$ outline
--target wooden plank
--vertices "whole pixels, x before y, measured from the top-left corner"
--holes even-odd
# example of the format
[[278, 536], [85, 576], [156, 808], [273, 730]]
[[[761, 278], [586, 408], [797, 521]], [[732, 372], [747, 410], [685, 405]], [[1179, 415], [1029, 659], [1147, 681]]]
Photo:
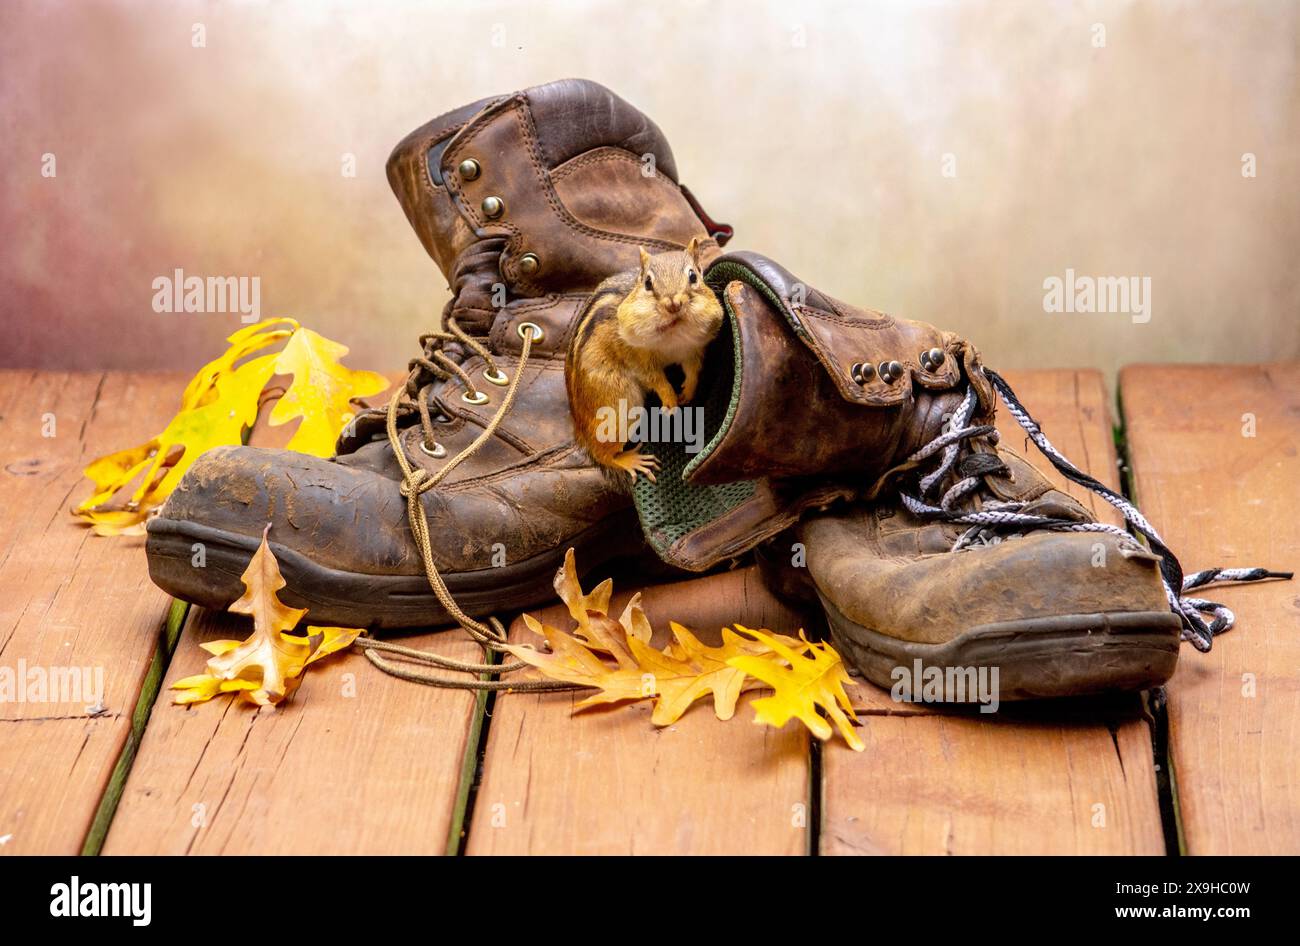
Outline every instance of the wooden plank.
[[[885, 692], [865, 683], [854, 691], [864, 722], [865, 753], [854, 753], [835, 743], [824, 747], [821, 852], [831, 854], [1164, 853], [1149, 731], [1136, 696], [1072, 705], [1003, 706], [994, 716], [947, 713], [913, 703], [900, 708]], [[1080, 466], [1113, 488], [1119, 484], [1105, 387], [1098, 371], [1007, 372], [1007, 379], [1053, 443]], [[1065, 483], [1031, 445], [1025, 450], [1023, 431], [1002, 411], [998, 422], [1006, 444], [1026, 456], [1061, 486]], [[1109, 521], [1118, 521], [1107, 505], [1070, 484], [1068, 490]]]
[[[248, 636], [249, 623], [238, 616], [195, 609], [182, 635], [103, 849], [106, 854], [146, 853], [345, 854], [380, 853], [445, 853], [451, 833], [458, 833], [464, 765], [478, 749], [473, 722], [481, 713], [472, 694], [423, 687], [382, 674], [359, 653], [339, 654], [311, 667], [293, 698], [277, 709], [262, 710], [223, 699], [187, 708], [172, 705], [171, 681], [202, 671], [208, 655], [197, 646], [200, 641]], [[478, 647], [449, 631], [406, 638], [404, 644], [434, 649], [462, 660], [479, 659]], [[261, 446], [284, 446], [297, 426], [293, 424], [278, 428], [258, 427], [252, 441]]]
[[[659, 729], [650, 724], [648, 704], [572, 712], [575, 695], [508, 693], [498, 698], [491, 718], [481, 784], [475, 802], [467, 849], [470, 854], [797, 854], [809, 850], [809, 755], [807, 734], [792, 723], [781, 731], [753, 724], [747, 697], [743, 697], [733, 720], [718, 722], [708, 701], [697, 704], [675, 725]], [[645, 589], [643, 603], [660, 645], [672, 618], [716, 643], [719, 627], [733, 622], [791, 632], [805, 624], [804, 618], [772, 597], [752, 568]], [[544, 609], [539, 616], [560, 628], [572, 626], [561, 606]], [[617, 596], [611, 611], [620, 612], [631, 588]], [[515, 622], [511, 636], [520, 640], [522, 622]]]
[[[437, 689], [396, 679], [371, 666], [362, 654], [350, 650], [311, 666], [294, 696], [279, 707], [262, 709], [223, 698], [185, 708], [172, 704], [168, 688], [159, 696], [104, 847], [104, 854], [441, 854], [446, 849], [475, 701], [468, 692]], [[197, 646], [201, 641], [247, 637], [248, 619], [196, 608], [181, 638], [165, 683], [202, 671], [208, 655]], [[429, 648], [463, 660], [477, 659], [478, 648], [450, 630], [402, 639], [409, 646]]]
[[[1277, 570], [1295, 570], [1300, 563], [1300, 362], [1266, 365], [1198, 366], [1130, 366], [1121, 373], [1121, 389], [1137, 497], [1143, 510], [1189, 571], [1212, 566], [1267, 566]], [[1170, 751], [1185, 850], [1193, 854], [1295, 854], [1300, 844], [1300, 636], [1300, 586], [1292, 581], [1210, 588], [1198, 594], [1227, 604], [1237, 614], [1237, 626], [1203, 655], [1186, 646], [1168, 692]]]
[[[131, 717], [168, 613], [169, 599], [149, 581], [141, 537], [98, 538], [68, 515], [68, 508], [91, 490], [80, 471], [92, 458], [143, 440], [164, 426], [185, 379], [178, 375], [133, 375], [114, 373], [41, 373], [0, 370], [0, 577], [0, 670], [20, 679], [58, 672], [84, 686], [46, 694], [46, 702], [0, 701], [0, 833], [3, 853], [43, 854], [78, 853], [131, 728]], [[85, 698], [103, 680], [102, 714]]]

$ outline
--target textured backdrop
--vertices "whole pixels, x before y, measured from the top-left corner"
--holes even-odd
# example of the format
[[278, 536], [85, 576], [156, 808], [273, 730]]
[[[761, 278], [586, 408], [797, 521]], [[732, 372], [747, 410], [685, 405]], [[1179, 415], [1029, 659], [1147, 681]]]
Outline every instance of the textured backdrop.
[[[5, 0], [0, 6], [0, 110], [4, 154], [0, 175], [2, 366], [193, 368], [239, 325], [239, 315], [155, 313], [154, 279], [174, 273], [260, 277], [262, 315], [292, 315], [353, 347], [352, 365], [390, 370], [403, 364], [446, 300], [445, 281], [423, 253], [388, 189], [382, 164], [394, 142], [428, 118], [469, 100], [573, 74], [602, 81], [654, 117], [673, 143], [682, 177], [712, 214], [737, 226], [737, 245], [762, 250], [831, 294], [968, 333], [996, 366], [1118, 365], [1132, 360], [1260, 360], [1300, 356], [1299, 3], [1072, 3], [1016, 2], [897, 4], [710, 2], [428, 3], [69, 3]], [[1149, 322], [1141, 314], [1045, 312], [1044, 281], [1067, 274], [1149, 278]]]

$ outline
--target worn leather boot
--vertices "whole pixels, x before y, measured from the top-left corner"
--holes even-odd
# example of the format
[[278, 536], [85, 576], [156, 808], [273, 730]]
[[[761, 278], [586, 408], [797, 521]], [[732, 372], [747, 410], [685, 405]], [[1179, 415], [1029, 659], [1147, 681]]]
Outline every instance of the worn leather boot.
[[[425, 565], [435, 569], [450, 596], [471, 615], [527, 606], [553, 597], [552, 578], [570, 546], [585, 568], [644, 550], [629, 496], [575, 447], [564, 385], [564, 360], [570, 327], [590, 291], [607, 276], [638, 264], [638, 248], [681, 249], [697, 235], [711, 257], [731, 231], [710, 221], [678, 181], [673, 154], [653, 121], [602, 86], [584, 80], [566, 80], [465, 105], [420, 127], [397, 146], [388, 163], [388, 177], [419, 239], [452, 285], [454, 296], [443, 314], [443, 331], [425, 336], [399, 403], [393, 404], [395, 442], [415, 476], [440, 483], [417, 496], [427, 522], [428, 563], [408, 523], [408, 479], [386, 434], [386, 411], [363, 412], [341, 440], [333, 460], [250, 446], [214, 449], [198, 461], [148, 527], [148, 557], [152, 579], [171, 595], [221, 609], [242, 593], [239, 577], [269, 521], [269, 542], [288, 584], [282, 598], [309, 611], [316, 623], [368, 627], [399, 627], [445, 623], [449, 612]], [[206, 547], [205, 567], [194, 567], [196, 542]]]
[[[974, 346], [952, 333], [848, 305], [813, 289], [770, 260], [748, 252], [716, 259], [704, 277], [719, 294], [728, 318], [707, 356], [700, 392], [688, 409], [700, 412], [701, 438], [646, 445], [662, 466], [656, 480], [639, 480], [633, 492], [647, 538], [663, 559], [685, 569], [702, 569], [755, 548], [777, 590], [813, 593], [825, 608], [832, 637], [844, 656], [870, 680], [888, 688], [899, 682], [899, 672], [938, 671], [958, 686], [939, 692], [945, 701], [979, 701], [986, 690], [962, 685], [996, 668], [997, 700], [1146, 688], [1164, 682], [1173, 672], [1182, 636], [1203, 650], [1233, 619], [1223, 606], [1182, 596], [1184, 591], [1212, 581], [1283, 577], [1260, 569], [1202, 572], [1188, 578], [1145, 518], [1125, 499], [1075, 468], [1052, 447], [1006, 383], [984, 367]], [[999, 396], [1047, 459], [1064, 475], [1114, 504], [1149, 549], [1123, 528], [1095, 521], [1083, 505], [1052, 486], [1028, 461], [999, 446], [993, 418]]]
[[[1080, 503], [1052, 486], [1031, 464], [1008, 449], [992, 449], [985, 433], [983, 445], [968, 441], [959, 448], [961, 458], [920, 504], [911, 500], [927, 470], [919, 466], [902, 478], [903, 485], [874, 502], [856, 502], [808, 517], [796, 531], [806, 557], [806, 568], [786, 571], [806, 578], [824, 608], [833, 641], [842, 654], [871, 682], [913, 698], [933, 679], [941, 684], [930, 696], [944, 702], [980, 702], [992, 683], [994, 701], [1146, 689], [1170, 678], [1178, 659], [1182, 620], [1171, 608], [1160, 577], [1161, 558], [1118, 529], [1097, 523]], [[961, 498], [945, 506], [942, 501], [962, 482]]]

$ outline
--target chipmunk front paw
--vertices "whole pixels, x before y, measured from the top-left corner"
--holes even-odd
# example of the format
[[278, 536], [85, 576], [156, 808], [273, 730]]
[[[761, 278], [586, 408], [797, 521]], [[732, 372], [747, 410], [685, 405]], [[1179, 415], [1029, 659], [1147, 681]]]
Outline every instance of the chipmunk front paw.
[[656, 482], [655, 472], [659, 469], [660, 464], [655, 456], [648, 454], [642, 454], [639, 446], [633, 449], [624, 451], [615, 456], [612, 461], [613, 465], [629, 473], [634, 482], [639, 474], [644, 475], [652, 483]]

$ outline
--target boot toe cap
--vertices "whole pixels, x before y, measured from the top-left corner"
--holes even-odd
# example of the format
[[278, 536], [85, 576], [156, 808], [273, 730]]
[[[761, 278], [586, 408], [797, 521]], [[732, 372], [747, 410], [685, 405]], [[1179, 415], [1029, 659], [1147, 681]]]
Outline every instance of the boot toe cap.
[[924, 555], [909, 560], [880, 558], [842, 548], [838, 554], [814, 555], [815, 542], [809, 539], [809, 566], [818, 589], [845, 617], [864, 628], [902, 640], [941, 645], [974, 628], [1010, 622], [1080, 615], [1167, 611], [1168, 605], [1160, 579], [1157, 557], [1111, 534], [1039, 532], [963, 551]]
[[321, 565], [363, 572], [419, 571], [406, 565], [416, 552], [407, 529], [375, 529], [376, 522], [404, 523], [404, 501], [396, 481], [368, 470], [354, 469], [326, 459], [291, 451], [250, 447], [221, 447], [206, 452], [190, 469], [149, 526], [151, 545], [157, 535], [181, 532], [201, 542], [205, 538], [243, 545], [258, 541], [265, 526], [270, 525], [269, 540], [278, 547], [307, 552]]

